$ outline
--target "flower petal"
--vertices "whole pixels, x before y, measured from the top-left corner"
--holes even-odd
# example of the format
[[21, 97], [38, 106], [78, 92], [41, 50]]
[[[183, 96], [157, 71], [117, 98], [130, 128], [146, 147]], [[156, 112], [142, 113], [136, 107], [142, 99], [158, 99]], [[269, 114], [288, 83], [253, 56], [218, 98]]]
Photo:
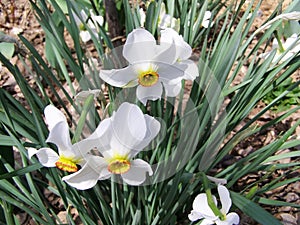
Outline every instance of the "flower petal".
[[64, 122], [68, 123], [67, 122], [65, 115], [58, 109], [54, 106], [53, 105], [49, 105], [45, 107], [44, 112], [46, 122], [48, 125], [48, 129], [51, 131], [54, 126], [60, 122], [64, 121]]
[[144, 115], [141, 110], [137, 105], [124, 102], [120, 106], [114, 115], [112, 119], [112, 125], [113, 137], [111, 145], [112, 149], [117, 149], [117, 151], [121, 151], [125, 150], [132, 149], [138, 144], [143, 141], [147, 130], [146, 123]]
[[189, 58], [192, 54], [192, 49], [190, 45], [186, 42], [184, 40], [182, 36], [178, 34], [175, 30], [171, 28], [167, 28], [167, 29], [161, 31], [161, 40], [160, 38], [161, 45], [164, 45], [164, 43], [172, 43], [176, 46], [174, 46], [176, 49], [176, 59], [182, 59], [184, 60]]
[[[110, 85], [118, 87], [124, 87], [129, 84], [131, 84], [131, 86], [133, 86], [137, 85], [137, 76], [138, 76], [133, 66], [129, 65], [130, 66], [120, 69], [104, 70], [100, 70], [100, 78]], [[133, 85], [130, 83], [136, 80], [135, 85]]]
[[87, 41], [91, 40], [91, 36], [89, 32], [90, 31], [85, 30], [84, 31], [80, 31], [80, 35], [79, 33], [81, 39], [84, 43], [89, 42]]
[[131, 161], [131, 166], [129, 171], [128, 172], [121, 175], [123, 179], [127, 184], [132, 185], [139, 185], [143, 183], [146, 179], [146, 174], [148, 171], [150, 177], [153, 173], [151, 166], [146, 162], [140, 159], [136, 159], [136, 160]]
[[222, 206], [221, 211], [223, 214], [227, 214], [228, 213], [232, 203], [228, 189], [226, 187], [222, 185], [218, 185], [218, 191], [221, 203]]
[[211, 225], [215, 224], [215, 221], [208, 219], [204, 219], [201, 221], [201, 225]]
[[87, 138], [76, 143], [72, 146], [73, 153], [77, 155], [75, 156], [81, 156], [80, 158], [84, 157], [88, 152], [94, 148], [97, 148], [102, 151], [110, 149], [110, 142], [112, 134], [111, 125], [111, 119], [109, 118], [102, 121], [101, 121], [95, 131]]
[[178, 67], [182, 68], [184, 70], [184, 74], [183, 79], [187, 80], [191, 80], [193, 81], [198, 75], [199, 77], [199, 72], [197, 64], [196, 64], [191, 60], [183, 60], [178, 63]]
[[138, 99], [145, 105], [146, 105], [147, 100], [151, 100], [153, 101], [161, 98], [162, 92], [162, 86], [160, 82], [157, 82], [156, 84], [150, 87], [144, 87], [140, 85], [137, 88], [136, 94]]
[[172, 19], [171, 15], [167, 14], [162, 14], [164, 15], [160, 15], [159, 20], [158, 28], [162, 29], [162, 32], [164, 28], [165, 29], [169, 27], [171, 27], [171, 22], [173, 18]]
[[100, 157], [95, 156], [90, 158], [86, 164], [78, 171], [70, 175], [63, 177], [62, 180], [69, 184], [71, 186], [76, 188], [80, 190], [85, 190], [91, 188], [96, 185], [97, 182], [99, 178], [101, 169], [106, 166], [106, 164], [105, 160], [101, 157]]
[[210, 21], [208, 20], [203, 20], [201, 25], [203, 26], [201, 27], [208, 28], [209, 26]]
[[146, 128], [147, 130], [144, 139], [139, 143], [133, 147], [131, 152], [130, 157], [134, 157], [138, 152], [142, 150], [147, 146], [148, 146], [150, 142], [154, 139], [157, 134], [159, 133], [161, 125], [160, 122], [155, 119], [155, 118], [148, 115], [144, 115], [146, 123]]
[[71, 157], [75, 156], [72, 150], [72, 146], [70, 138], [68, 124], [64, 121], [62, 121], [55, 125], [50, 132], [46, 142], [50, 142], [55, 144], [58, 148], [59, 152], [59, 155], [62, 154], [67, 157], [69, 156]]
[[240, 219], [239, 218], [238, 214], [236, 213], [228, 213], [230, 214], [226, 215], [226, 220], [223, 221], [219, 219], [215, 221], [217, 225], [235, 225], [239, 224]]
[[185, 70], [187, 69], [187, 65], [184, 64], [180, 65], [177, 63], [173, 63], [175, 64], [169, 65], [160, 64], [158, 68], [159, 79], [165, 83], [176, 83], [182, 80], [185, 74]]
[[174, 42], [170, 43], [164, 43], [160, 45], [157, 46], [156, 51], [157, 53], [153, 60], [154, 63], [157, 64], [162, 64], [166, 66], [170, 66], [178, 60], [177, 51], [177, 50], [176, 46]]
[[165, 87], [166, 96], [173, 97], [177, 96], [178, 95], [180, 91], [182, 86], [181, 81], [176, 84], [171, 84], [163, 83], [164, 89]]
[[156, 54], [155, 50], [156, 48], [156, 41], [152, 34], [148, 31], [144, 29], [140, 28], [136, 29], [134, 29], [128, 36], [123, 49], [123, 55], [127, 60], [130, 64], [152, 60], [153, 58]]
[[59, 160], [59, 157], [57, 153], [53, 150], [49, 148], [42, 148], [38, 150], [37, 150], [33, 148], [29, 148], [28, 151], [28, 155], [30, 159], [33, 155], [35, 155], [37, 156], [39, 161], [43, 166], [48, 167], [55, 167], [55, 163]]
[[[197, 195], [193, 203], [193, 210], [194, 210], [201, 214], [204, 218], [212, 220], [214, 220], [218, 218], [213, 212], [209, 206], [208, 203], [207, 199], [207, 195], [204, 193], [200, 193], [202, 194]], [[215, 203], [217, 206], [217, 201], [215, 196], [212, 196]]]
[[205, 11], [205, 13], [203, 19], [204, 20], [209, 20], [211, 17], [212, 13], [209, 11]]
[[192, 210], [190, 214], [188, 216], [189, 220], [194, 221], [196, 221], [203, 218], [203, 216], [201, 214], [194, 210]]

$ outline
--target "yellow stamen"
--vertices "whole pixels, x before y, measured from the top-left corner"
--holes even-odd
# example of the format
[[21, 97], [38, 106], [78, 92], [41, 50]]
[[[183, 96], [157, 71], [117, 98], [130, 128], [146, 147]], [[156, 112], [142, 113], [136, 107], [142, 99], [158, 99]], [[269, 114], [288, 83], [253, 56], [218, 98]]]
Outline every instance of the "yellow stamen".
[[128, 172], [130, 168], [130, 164], [131, 165], [129, 160], [125, 159], [122, 159], [118, 158], [113, 160], [108, 164], [108, 171], [114, 174], [122, 174]]
[[140, 85], [147, 87], [148, 87], [152, 86], [157, 83], [159, 78], [159, 74], [154, 71], [147, 71], [140, 73], [138, 77], [138, 81]]
[[76, 164], [79, 163], [80, 160], [77, 160], [71, 157], [68, 157], [60, 156], [59, 160], [55, 163], [55, 164], [57, 168], [62, 170], [65, 171], [70, 172], [74, 172], [78, 171], [78, 168]]

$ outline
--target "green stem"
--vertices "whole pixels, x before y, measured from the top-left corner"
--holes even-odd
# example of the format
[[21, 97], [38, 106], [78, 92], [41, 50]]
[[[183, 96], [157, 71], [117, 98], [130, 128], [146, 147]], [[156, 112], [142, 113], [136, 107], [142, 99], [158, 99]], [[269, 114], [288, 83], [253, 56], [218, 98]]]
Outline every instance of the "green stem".
[[11, 205], [5, 201], [3, 199], [1, 202], [1, 205], [3, 209], [5, 216], [5, 220], [7, 224], [15, 224], [14, 222], [12, 209], [12, 205]]
[[220, 220], [225, 220], [225, 217], [217, 207], [213, 200], [212, 193], [211, 194], [211, 189], [209, 187], [209, 182], [207, 177], [204, 172], [201, 172], [202, 178], [203, 183], [205, 191], [207, 197], [207, 201], [209, 206], [212, 210], [214, 214], [220, 218]]
[[113, 224], [117, 224], [117, 211], [116, 206], [117, 208], [116, 201], [116, 185], [114, 181], [114, 174], [111, 179], [111, 192], [112, 204], [113, 220]]
[[277, 38], [278, 45], [278, 49], [280, 53], [283, 53], [285, 50], [283, 46], [282, 42], [279, 36], [277, 31], [274, 32], [274, 33], [276, 40]]
[[72, 141], [72, 143], [75, 143], [79, 141], [81, 135], [86, 119], [87, 114], [92, 104], [94, 99], [94, 95], [92, 94], [90, 94], [87, 98], [85, 102], [84, 101], [83, 109], [80, 116], [75, 132]]

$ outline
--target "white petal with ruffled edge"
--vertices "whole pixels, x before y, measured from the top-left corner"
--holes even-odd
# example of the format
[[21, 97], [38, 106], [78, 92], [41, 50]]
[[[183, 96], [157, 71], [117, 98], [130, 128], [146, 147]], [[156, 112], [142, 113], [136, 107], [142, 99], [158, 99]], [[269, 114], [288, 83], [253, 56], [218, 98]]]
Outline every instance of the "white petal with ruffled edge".
[[138, 74], [137, 74], [135, 69], [133, 66], [129, 65], [129, 66], [122, 69], [102, 70], [100, 70], [100, 78], [110, 85], [118, 87], [124, 87], [127, 85], [133, 86], [137, 85], [137, 80]]
[[194, 221], [196, 221], [203, 218], [203, 216], [198, 212], [194, 210], [192, 210], [190, 214], [188, 216], [189, 220]]
[[63, 177], [62, 181], [63, 180], [71, 186], [76, 188], [80, 190], [85, 190], [91, 188], [96, 185], [97, 182], [99, 178], [101, 169], [107, 165], [105, 160], [101, 157], [93, 156], [80, 170], [70, 175]]
[[153, 101], [161, 98], [162, 93], [163, 89], [162, 88], [162, 84], [159, 82], [157, 82], [157, 83], [150, 87], [144, 87], [140, 85], [137, 88], [136, 94], [139, 101], [146, 105], [147, 100], [153, 100]]
[[146, 174], [148, 171], [150, 177], [153, 173], [151, 166], [146, 162], [140, 159], [134, 159], [136, 160], [132, 160], [131, 163], [130, 170], [127, 172], [123, 174], [121, 174], [122, 177], [125, 182], [130, 185], [139, 185], [143, 183], [146, 179]]
[[48, 167], [53, 167], [57, 166], [55, 164], [59, 159], [59, 157], [57, 153], [53, 150], [49, 148], [42, 148], [38, 150], [37, 150], [33, 148], [29, 148], [28, 151], [28, 157], [30, 158], [34, 155], [36, 155], [37, 156], [39, 161], [43, 166]]

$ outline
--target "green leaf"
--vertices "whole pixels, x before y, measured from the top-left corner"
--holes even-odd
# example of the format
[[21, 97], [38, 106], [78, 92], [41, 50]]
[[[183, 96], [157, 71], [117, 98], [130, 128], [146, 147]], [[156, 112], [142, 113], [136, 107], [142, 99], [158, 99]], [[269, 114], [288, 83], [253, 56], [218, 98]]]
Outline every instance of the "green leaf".
[[276, 225], [281, 225], [283, 224], [279, 221], [264, 209], [255, 203], [241, 195], [237, 193], [231, 191], [230, 194], [233, 202], [235, 206], [237, 206], [244, 213], [252, 218], [259, 223], [263, 225], [271, 225], [269, 224]]
[[269, 199], [261, 197], [260, 197], [258, 201], [261, 204], [269, 205], [274, 206], [288, 206], [296, 208], [300, 208], [300, 205], [298, 204], [286, 202], [281, 201], [277, 200]]
[[11, 59], [13, 55], [15, 50], [14, 43], [11, 43], [3, 42], [1, 43], [0, 44], [0, 51], [7, 59]]
[[29, 173], [33, 171], [35, 171], [43, 167], [40, 163], [37, 163], [20, 169], [15, 170], [11, 172], [3, 174], [0, 175], [0, 180], [7, 179], [9, 179], [15, 176], [22, 176], [27, 173]]
[[68, 12], [67, 3], [66, 2], [68, 1], [62, 0], [56, 0], [56, 2], [64, 13], [67, 14]]

